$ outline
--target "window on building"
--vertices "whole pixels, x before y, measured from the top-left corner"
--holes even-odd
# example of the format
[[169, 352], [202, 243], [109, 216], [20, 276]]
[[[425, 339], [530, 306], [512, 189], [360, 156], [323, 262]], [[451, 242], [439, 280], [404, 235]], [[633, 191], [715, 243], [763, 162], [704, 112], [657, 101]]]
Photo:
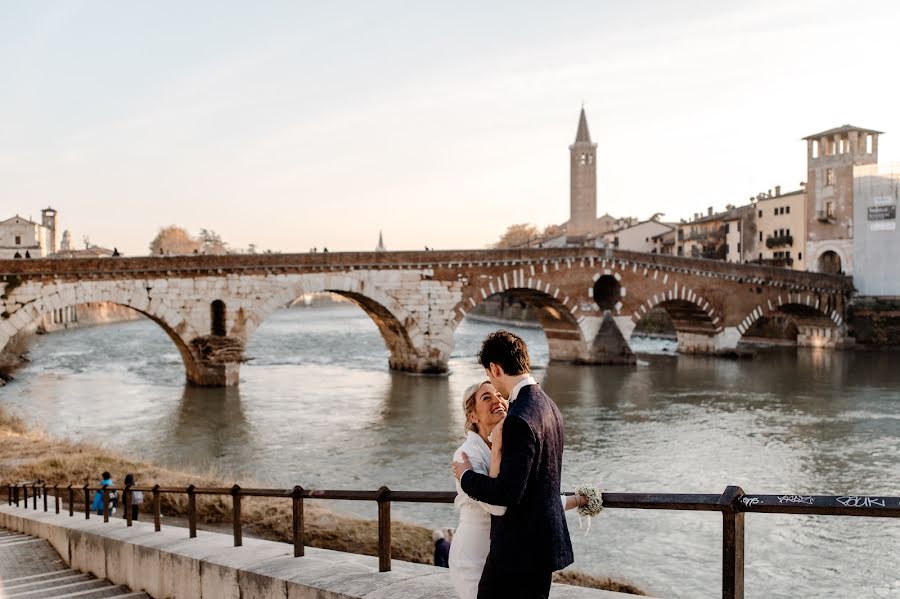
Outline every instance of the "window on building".
[[742, 221], [738, 221], [737, 224], [737, 230], [739, 233], [742, 229], [742, 225], [741, 227]]
[[786, 236], [790, 236], [791, 235], [789, 227], [788, 229], [785, 229], [785, 234]]
[[763, 211], [761, 210], [760, 209], [758, 214], [759, 218], [762, 218], [763, 216]]
[[776, 216], [780, 214], [780, 210], [779, 208], [775, 208], [774, 211], [774, 215], [776, 215]]
[[762, 253], [759, 253], [759, 261], [762, 261], [763, 257]]
[[730, 233], [730, 223], [725, 223], [725, 232], [726, 234]]
[[587, 159], [586, 154], [581, 154], [580, 157], [580, 163], [581, 165], [585, 165]]
[[825, 184], [826, 186], [830, 186], [834, 185], [834, 174], [833, 169], [829, 168], [827, 169], [826, 170], [826, 179]]
[[873, 141], [873, 137], [871, 134], [867, 135], [866, 136], [866, 153], [872, 153]]
[[730, 252], [729, 244], [726, 243], [724, 246], [724, 250], [726, 255], [727, 256]]
[[739, 241], [737, 244], [737, 252], [740, 256], [741, 250], [741, 244]]
[[784, 210], [786, 214], [790, 214], [790, 206], [786, 206], [784, 209]]
[[15, 244], [17, 245], [21, 245], [21, 236], [15, 236]]
[[826, 217], [830, 219], [834, 217], [833, 201], [827, 201], [825, 205], [825, 209]]
[[798, 260], [802, 260], [802, 253], [798, 253]]
[[759, 240], [760, 242], [763, 241], [763, 233], [761, 230], [759, 233]]
[[786, 259], [790, 259], [791, 258], [790, 251], [785, 251], [785, 257]]
[[588, 154], [587, 156], [587, 160], [589, 165], [593, 163], [593, 156], [592, 154]]
[[811, 146], [812, 144], [812, 157], [815, 158], [819, 157], [819, 143], [817, 140], [813, 140]]

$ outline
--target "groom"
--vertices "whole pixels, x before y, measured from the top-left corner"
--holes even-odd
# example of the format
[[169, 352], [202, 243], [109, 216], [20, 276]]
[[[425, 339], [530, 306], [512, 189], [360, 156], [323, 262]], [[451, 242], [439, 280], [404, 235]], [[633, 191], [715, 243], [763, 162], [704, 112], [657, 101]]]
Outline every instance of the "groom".
[[454, 473], [466, 494], [485, 503], [509, 507], [503, 517], [492, 516], [490, 549], [479, 586], [478, 599], [515, 598], [548, 598], [552, 573], [573, 563], [573, 553], [560, 496], [560, 481], [564, 440], [563, 421], [557, 406], [531, 376], [527, 346], [521, 338], [507, 331], [497, 331], [486, 338], [477, 357], [495, 388], [509, 400], [509, 410], [502, 427], [502, 461], [498, 478], [491, 478], [473, 471], [466, 455], [463, 464], [453, 462]]

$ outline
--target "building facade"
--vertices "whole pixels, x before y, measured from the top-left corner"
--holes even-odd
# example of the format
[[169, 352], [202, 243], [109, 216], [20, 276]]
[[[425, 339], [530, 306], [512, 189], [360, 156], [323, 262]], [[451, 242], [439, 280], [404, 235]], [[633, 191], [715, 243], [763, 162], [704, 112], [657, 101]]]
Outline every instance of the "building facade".
[[783, 194], [777, 186], [775, 193], [760, 197], [753, 208], [757, 231], [753, 254], [746, 253], [744, 258], [751, 262], [787, 267], [797, 270], [806, 270], [805, 249], [807, 236], [806, 231], [806, 192], [802, 189]]
[[853, 171], [854, 199], [853, 228], [853, 248], [854, 284], [861, 296], [900, 297], [900, 268], [897, 263], [900, 256], [900, 233], [897, 226], [897, 208], [900, 203], [900, 163], [882, 166], [874, 165], [858, 166]]
[[0, 258], [5, 259], [30, 257], [31, 258], [38, 258], [46, 256], [56, 251], [56, 240], [57, 212], [51, 208], [47, 208], [42, 211], [42, 222], [38, 223], [18, 215], [0, 222]]
[[806, 189], [806, 221], [807, 225], [806, 260], [810, 270], [820, 272], [854, 274], [853, 236], [854, 202], [854, 169], [859, 166], [876, 165], [878, 156], [878, 137], [881, 132], [848, 125], [836, 128], [806, 137], [808, 160], [808, 175]]
[[674, 232], [675, 225], [667, 224], [651, 219], [604, 234], [606, 245], [625, 250], [652, 253], [656, 248], [655, 237]]

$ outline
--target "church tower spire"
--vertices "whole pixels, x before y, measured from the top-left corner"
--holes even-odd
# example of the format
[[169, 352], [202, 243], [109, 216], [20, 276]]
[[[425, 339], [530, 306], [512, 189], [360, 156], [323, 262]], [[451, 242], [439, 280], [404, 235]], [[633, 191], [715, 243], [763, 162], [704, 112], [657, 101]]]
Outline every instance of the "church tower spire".
[[582, 106], [579, 119], [575, 142], [569, 146], [570, 154], [570, 218], [567, 225], [567, 236], [571, 243], [578, 243], [591, 233], [597, 217], [596, 178], [596, 152], [597, 144], [592, 143], [590, 135], [585, 111]]
[[386, 251], [383, 239], [382, 231], [380, 229], [379, 233], [379, 237], [377, 246], [375, 250], [377, 252], [382, 252]]

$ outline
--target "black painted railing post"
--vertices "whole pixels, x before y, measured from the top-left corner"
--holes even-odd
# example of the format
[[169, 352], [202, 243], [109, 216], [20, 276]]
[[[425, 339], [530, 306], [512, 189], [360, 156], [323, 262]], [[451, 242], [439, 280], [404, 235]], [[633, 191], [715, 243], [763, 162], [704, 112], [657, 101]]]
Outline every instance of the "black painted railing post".
[[125, 485], [123, 490], [122, 499], [122, 508], [124, 512], [123, 516], [126, 520], [127, 527], [132, 527], [132, 513], [130, 497], [132, 492], [130, 489], [131, 485]]
[[60, 513], [60, 502], [61, 504], [59, 493], [59, 485], [55, 483], [53, 487], [54, 491], [54, 499], [55, 513], [58, 514]]
[[48, 504], [47, 487], [46, 483], [42, 483], [43, 505], [43, 511], [46, 512], [48, 511]]
[[101, 485], [102, 500], [103, 510], [103, 520], [105, 524], [109, 521], [110, 509], [110, 499], [107, 485]]
[[36, 511], [37, 509], [38, 487], [36, 483], [32, 485], [32, 496], [33, 510]]
[[85, 519], [90, 519], [91, 503], [90, 498], [89, 485], [85, 484], [83, 488], [84, 496], [84, 501]]
[[20, 489], [18, 484], [15, 484], [13, 488], [14, 496], [14, 502], [17, 508], [18, 506], [19, 508], [20, 496]]
[[71, 483], [67, 488], [68, 494], [68, 498], [67, 496], [69, 507], [69, 516], [72, 517], [74, 516], [74, 490]]
[[386, 572], [391, 571], [391, 528], [390, 505], [390, 491], [388, 487], [384, 486], [379, 488], [377, 497], [378, 507], [378, 536], [379, 572]]
[[195, 486], [192, 484], [187, 487], [186, 491], [188, 496], [188, 508], [189, 530], [189, 537], [194, 539], [197, 535], [197, 523], [196, 500], [196, 496], [194, 492]]
[[152, 489], [152, 496], [154, 520], [154, 527], [156, 532], [161, 531], [161, 508], [160, 487], [156, 483]]
[[23, 489], [23, 493], [24, 503], [23, 507], [26, 509], [28, 508], [28, 486], [26, 485], [22, 485]]
[[721, 507], [723, 516], [723, 559], [722, 582], [722, 599], [744, 599], [744, 514], [740, 509], [740, 501], [744, 494], [743, 490], [737, 486], [728, 486], [720, 497], [718, 503]]
[[8, 505], [13, 505], [13, 485], [9, 483], [8, 488]]
[[241, 501], [241, 489], [239, 485], [235, 484], [231, 489], [233, 508], [233, 526], [234, 546], [237, 547], [242, 546]]
[[292, 533], [294, 549], [294, 557], [300, 557], [304, 555], [304, 534], [303, 489], [299, 486], [294, 486], [292, 493]]

